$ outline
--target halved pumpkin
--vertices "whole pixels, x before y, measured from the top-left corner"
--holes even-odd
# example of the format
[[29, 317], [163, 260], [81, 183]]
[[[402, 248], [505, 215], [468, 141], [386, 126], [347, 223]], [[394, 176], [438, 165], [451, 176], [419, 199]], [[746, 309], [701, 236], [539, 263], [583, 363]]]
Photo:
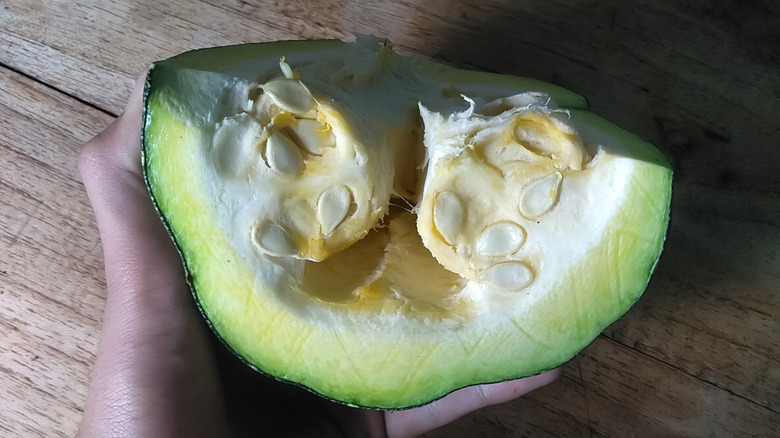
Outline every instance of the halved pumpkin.
[[215, 333], [251, 367], [343, 403], [374, 408], [403, 408], [427, 403], [461, 387], [534, 375], [565, 363], [623, 314], [643, 292], [661, 252], [668, 223], [672, 173], [666, 160], [654, 147], [587, 111], [584, 99], [562, 88], [534, 80], [461, 70], [395, 54], [385, 40], [362, 38], [351, 44], [335, 41], [299, 41], [233, 46], [189, 52], [153, 65], [146, 82], [143, 166], [150, 193], [182, 256], [198, 304]]

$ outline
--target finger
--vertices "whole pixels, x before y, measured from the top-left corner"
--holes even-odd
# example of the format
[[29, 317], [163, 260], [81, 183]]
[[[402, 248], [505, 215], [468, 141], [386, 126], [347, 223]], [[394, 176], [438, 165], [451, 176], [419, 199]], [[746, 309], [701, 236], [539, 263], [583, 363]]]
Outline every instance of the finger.
[[143, 104], [143, 95], [146, 72], [136, 79], [130, 96], [123, 112], [117, 119], [102, 132], [98, 134], [84, 146], [80, 159], [80, 169], [85, 180], [91, 177], [96, 177], [100, 175], [99, 171], [109, 169], [121, 169], [141, 177], [141, 135]]
[[148, 75], [148, 71], [149, 70], [145, 71], [137, 77], [133, 85], [131, 92], [131, 97], [126, 104], [123, 113], [131, 112], [140, 109], [143, 103], [143, 93], [146, 81]]
[[[79, 164], [81, 175], [96, 216], [105, 244], [123, 235], [133, 234], [137, 231], [160, 233], [160, 227], [148, 227], [159, 220], [150, 199], [144, 183], [141, 168], [141, 141], [144, 82], [146, 75], [142, 74], [136, 80], [130, 97], [122, 115], [87, 143], [81, 153]], [[144, 229], [134, 230], [140, 225]]]
[[437, 401], [421, 407], [403, 411], [386, 412], [386, 426], [388, 437], [413, 437], [449, 423], [462, 416], [480, 408], [512, 400], [550, 383], [556, 379], [560, 373], [559, 368], [545, 373], [527, 378], [496, 383], [469, 387], [456, 391]]
[[86, 144], [80, 156], [79, 167], [86, 190], [94, 210], [104, 244], [120, 234], [115, 231], [124, 229], [128, 224], [139, 223], [148, 223], [157, 217], [148, 199], [141, 171], [141, 136], [144, 74], [137, 79], [123, 114]]

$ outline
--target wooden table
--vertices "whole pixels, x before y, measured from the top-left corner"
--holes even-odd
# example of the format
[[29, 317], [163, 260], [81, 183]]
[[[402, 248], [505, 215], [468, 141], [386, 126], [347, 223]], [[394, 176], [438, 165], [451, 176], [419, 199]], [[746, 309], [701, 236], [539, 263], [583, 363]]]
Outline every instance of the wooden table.
[[667, 154], [675, 167], [673, 215], [665, 252], [646, 294], [633, 309], [566, 366], [559, 381], [522, 399], [482, 410], [428, 435], [432, 437], [465, 436], [779, 436], [780, 427], [780, 115], [780, 3], [718, 0], [706, 2], [593, 0], [583, 1], [550, 0], [451, 2], [438, 0], [391, 2], [351, 2], [279, 1], [257, 6], [245, 1], [186, 0], [122, 2], [87, 0], [73, 2], [2, 0], [0, 4], [0, 355], [0, 436], [73, 436], [80, 420], [101, 323], [105, 287], [99, 236], [76, 166], [80, 147], [121, 112], [134, 78], [152, 62], [192, 48], [247, 42], [307, 38], [347, 38], [368, 32], [391, 38], [398, 50], [468, 67], [534, 77], [567, 87], [588, 97], [594, 111], [653, 142]]

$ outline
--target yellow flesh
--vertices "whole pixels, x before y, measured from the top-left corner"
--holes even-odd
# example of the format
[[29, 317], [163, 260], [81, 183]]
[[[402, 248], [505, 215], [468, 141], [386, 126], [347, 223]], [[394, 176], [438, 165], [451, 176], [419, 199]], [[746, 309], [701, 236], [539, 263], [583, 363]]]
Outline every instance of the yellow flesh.
[[[422, 127], [418, 119], [405, 119], [400, 126], [383, 126], [382, 134], [366, 139], [379, 144], [365, 144], [327, 95], [314, 97], [301, 74], [282, 61], [279, 69], [285, 74], [262, 84], [251, 84], [248, 90], [263, 90], [257, 97], [246, 95], [249, 111], [226, 117], [217, 127], [210, 153], [215, 157], [216, 178], [237, 184], [258, 180], [272, 187], [271, 197], [246, 226], [250, 232], [242, 237], [239, 225], [236, 238], [246, 238], [256, 254], [244, 254], [247, 258], [264, 256], [307, 260], [323, 264], [303, 263], [302, 276], [293, 287], [322, 301], [378, 306], [385, 309], [421, 309], [447, 317], [460, 300], [458, 296], [469, 281], [508, 291], [521, 291], [532, 283], [544, 260], [529, 261], [529, 255], [520, 251], [527, 238], [528, 223], [548, 214], [558, 202], [562, 178], [582, 171], [587, 155], [581, 140], [564, 112], [551, 107], [548, 95], [520, 95], [485, 104], [486, 112], [501, 112], [486, 116], [474, 113], [474, 103], [468, 110], [447, 119], [422, 107]], [[420, 215], [418, 221], [413, 215], [387, 211], [393, 197]], [[423, 156], [427, 156], [427, 172], [399, 172], [400, 178], [395, 177], [396, 169], [421, 169]], [[425, 132], [425, 143], [411, 132]], [[328, 260], [347, 248], [347, 253]], [[425, 193], [415, 192], [422, 185]]]

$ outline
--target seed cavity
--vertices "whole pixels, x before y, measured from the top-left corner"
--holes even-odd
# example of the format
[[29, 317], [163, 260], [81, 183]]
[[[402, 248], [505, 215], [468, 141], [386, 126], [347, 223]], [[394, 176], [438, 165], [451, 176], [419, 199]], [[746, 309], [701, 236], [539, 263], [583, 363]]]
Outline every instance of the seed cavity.
[[539, 161], [538, 156], [527, 149], [516, 144], [508, 144], [488, 143], [482, 147], [481, 151], [487, 162], [498, 170], [504, 172], [509, 169], [518, 165]]
[[521, 214], [528, 219], [534, 219], [543, 215], [552, 209], [559, 197], [559, 192], [562, 176], [560, 172], [554, 172], [531, 183], [526, 187], [520, 199], [519, 208]]
[[294, 255], [297, 251], [291, 238], [285, 229], [281, 226], [272, 222], [267, 222], [256, 226], [252, 233], [252, 239], [255, 245], [264, 253], [268, 255], [277, 257]]
[[540, 115], [532, 113], [522, 117], [518, 117], [515, 121], [512, 136], [515, 141], [533, 153], [544, 156], [550, 157], [557, 152], [557, 146], [551, 139], [549, 134], [552, 129], [548, 121], [544, 120]]
[[278, 106], [284, 110], [296, 114], [302, 114], [307, 112], [312, 109], [315, 103], [314, 99], [309, 90], [299, 80], [284, 77], [270, 80], [263, 85], [263, 90], [273, 101]]
[[320, 156], [324, 153], [324, 149], [335, 146], [336, 142], [331, 128], [327, 125], [311, 119], [299, 119], [292, 125], [288, 127], [293, 137], [302, 148], [310, 154]]
[[448, 191], [443, 191], [437, 197], [433, 209], [433, 221], [436, 228], [446, 243], [454, 246], [457, 242], [464, 220], [465, 214], [462, 201], [456, 194]]
[[476, 248], [478, 253], [485, 256], [505, 256], [513, 253], [519, 249], [525, 242], [526, 234], [523, 228], [519, 225], [513, 222], [500, 222], [490, 226], [483, 231], [477, 241]]
[[533, 280], [533, 273], [529, 266], [522, 262], [513, 261], [496, 264], [480, 273], [480, 280], [490, 283], [500, 288], [508, 290], [517, 290], [522, 289], [530, 285]]
[[552, 159], [554, 166], [559, 169], [581, 170], [585, 153], [582, 141], [576, 133], [564, 113], [553, 113], [546, 115], [535, 113], [531, 113], [516, 118], [512, 134], [513, 140], [535, 154]]
[[303, 165], [303, 159], [300, 151], [296, 145], [290, 138], [276, 130], [269, 129], [269, 134], [266, 143], [266, 158], [269, 166], [275, 171], [280, 174], [288, 176], [294, 176], [299, 173]]
[[322, 228], [322, 233], [327, 236], [333, 232], [337, 226], [342, 223], [349, 213], [353, 198], [351, 190], [346, 185], [338, 185], [330, 187], [323, 192], [320, 196], [317, 203], [317, 219]]

